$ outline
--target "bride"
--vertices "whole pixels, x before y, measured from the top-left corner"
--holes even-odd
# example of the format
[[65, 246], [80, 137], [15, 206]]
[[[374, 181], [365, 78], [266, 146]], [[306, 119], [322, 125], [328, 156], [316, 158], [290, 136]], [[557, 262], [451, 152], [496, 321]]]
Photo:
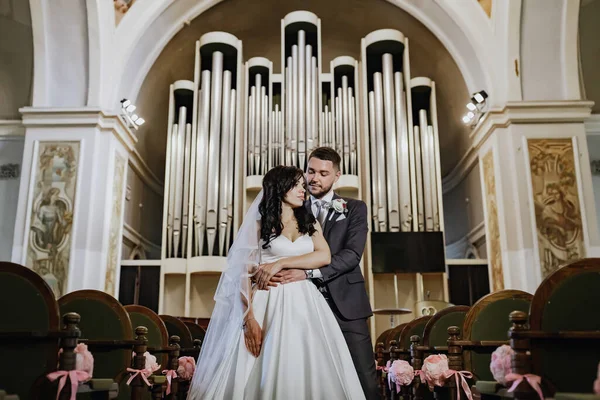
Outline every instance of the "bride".
[[352, 359], [337, 321], [325, 299], [311, 281], [305, 280], [265, 289], [271, 277], [283, 269], [316, 269], [329, 264], [331, 255], [320, 226], [304, 204], [306, 197], [306, 184], [303, 171], [297, 168], [278, 166], [269, 171], [263, 179], [263, 189], [248, 211], [236, 238], [228, 254], [227, 269], [223, 272], [215, 296], [216, 302], [187, 399], [365, 399]]

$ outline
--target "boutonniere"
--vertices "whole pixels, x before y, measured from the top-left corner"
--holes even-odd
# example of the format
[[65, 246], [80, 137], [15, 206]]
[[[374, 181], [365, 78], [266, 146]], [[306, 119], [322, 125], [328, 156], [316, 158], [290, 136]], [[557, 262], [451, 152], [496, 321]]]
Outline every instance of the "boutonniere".
[[346, 214], [348, 212], [347, 203], [344, 199], [340, 198], [333, 200], [331, 204], [332, 208], [337, 212], [342, 214]]

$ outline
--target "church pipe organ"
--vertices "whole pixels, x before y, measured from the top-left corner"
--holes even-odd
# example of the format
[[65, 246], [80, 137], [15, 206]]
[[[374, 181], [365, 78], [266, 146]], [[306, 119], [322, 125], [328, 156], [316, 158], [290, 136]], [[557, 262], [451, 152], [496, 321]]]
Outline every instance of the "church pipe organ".
[[305, 169], [309, 153], [318, 146], [334, 147], [342, 157], [342, 176], [336, 187], [339, 194], [362, 199], [369, 205], [372, 231], [383, 232], [443, 230], [442, 205], [435, 90], [435, 84], [427, 78], [411, 78], [408, 40], [399, 31], [387, 29], [373, 32], [361, 40], [361, 61], [348, 56], [340, 56], [330, 61], [327, 72], [323, 72], [321, 20], [310, 12], [298, 11], [288, 14], [281, 22], [281, 72], [275, 72], [271, 60], [258, 56], [243, 62], [241, 41], [225, 32], [209, 32], [197, 40], [194, 81], [175, 81], [170, 88], [163, 227], [159, 312], [185, 316], [208, 317], [212, 309], [213, 295], [221, 272], [226, 266], [226, 255], [245, 212], [261, 187], [262, 177], [272, 167], [283, 164]]
[[443, 212], [436, 109], [435, 84], [429, 78], [419, 77], [411, 79], [408, 39], [398, 30], [385, 29], [370, 33], [362, 41], [362, 67], [364, 130], [368, 137], [370, 161], [369, 165], [371, 196], [372, 230], [378, 232], [443, 231]]

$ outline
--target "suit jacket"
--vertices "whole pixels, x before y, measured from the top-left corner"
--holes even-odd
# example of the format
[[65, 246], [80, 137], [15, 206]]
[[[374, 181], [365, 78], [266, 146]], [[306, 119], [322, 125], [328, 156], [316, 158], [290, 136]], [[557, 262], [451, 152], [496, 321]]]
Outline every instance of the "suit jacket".
[[[341, 213], [336, 212], [332, 207], [329, 211], [323, 230], [324, 236], [329, 245], [331, 252], [331, 263], [327, 266], [320, 268], [323, 278], [316, 284], [325, 286], [342, 317], [348, 320], [363, 319], [371, 316], [372, 312], [363, 277], [359, 264], [363, 253], [368, 233], [367, 210], [366, 204], [359, 200], [343, 198], [347, 203], [347, 211], [344, 218], [340, 219]], [[311, 203], [309, 199], [306, 206], [311, 212]], [[334, 193], [333, 200], [342, 198]]]

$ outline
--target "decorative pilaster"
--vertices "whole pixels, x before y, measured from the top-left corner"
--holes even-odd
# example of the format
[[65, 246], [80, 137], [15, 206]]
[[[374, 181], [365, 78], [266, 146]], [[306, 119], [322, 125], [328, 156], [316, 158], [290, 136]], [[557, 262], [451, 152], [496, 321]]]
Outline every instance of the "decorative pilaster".
[[596, 224], [596, 214], [584, 121], [590, 115], [592, 103], [585, 101], [558, 101], [554, 102], [510, 102], [502, 109], [489, 111], [472, 133], [473, 150], [478, 153], [482, 184], [491, 290], [520, 289], [532, 293], [546, 276], [563, 264], [582, 258], [597, 255], [600, 241]]
[[19, 193], [19, 205], [16, 219], [12, 261], [30, 267], [45, 279], [58, 297], [74, 290], [85, 289], [103, 290], [116, 297], [118, 288], [119, 263], [123, 221], [123, 205], [125, 188], [127, 160], [137, 139], [118, 116], [106, 114], [99, 109], [85, 108], [78, 109], [28, 108], [21, 109], [26, 130], [22, 175]]

